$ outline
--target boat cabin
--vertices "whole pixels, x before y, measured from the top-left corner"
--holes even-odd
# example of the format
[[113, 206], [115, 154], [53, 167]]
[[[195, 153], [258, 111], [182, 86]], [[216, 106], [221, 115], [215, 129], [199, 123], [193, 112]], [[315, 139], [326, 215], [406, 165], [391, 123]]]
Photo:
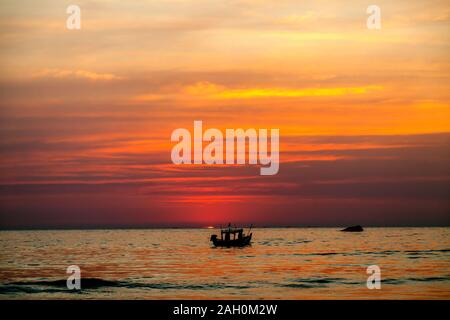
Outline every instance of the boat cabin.
[[233, 228], [229, 226], [228, 228], [222, 229], [221, 230], [221, 240], [229, 241], [232, 240], [239, 240], [243, 238], [243, 229], [241, 228]]

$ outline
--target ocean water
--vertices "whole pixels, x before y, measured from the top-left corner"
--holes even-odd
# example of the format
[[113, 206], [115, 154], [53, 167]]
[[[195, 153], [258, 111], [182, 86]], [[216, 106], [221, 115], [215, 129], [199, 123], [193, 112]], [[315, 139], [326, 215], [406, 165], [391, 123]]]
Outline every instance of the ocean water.
[[[0, 299], [450, 299], [450, 228], [368, 228], [363, 233], [344, 233], [335, 228], [264, 228], [253, 230], [252, 245], [244, 248], [213, 248], [209, 240], [210, 235], [218, 230], [198, 229], [97, 230], [23, 231], [0, 231]], [[69, 291], [66, 286], [66, 268], [70, 265], [78, 265], [81, 270], [81, 291]], [[365, 270], [371, 265], [378, 265], [381, 270], [381, 289], [369, 290], [366, 285], [368, 275]]]

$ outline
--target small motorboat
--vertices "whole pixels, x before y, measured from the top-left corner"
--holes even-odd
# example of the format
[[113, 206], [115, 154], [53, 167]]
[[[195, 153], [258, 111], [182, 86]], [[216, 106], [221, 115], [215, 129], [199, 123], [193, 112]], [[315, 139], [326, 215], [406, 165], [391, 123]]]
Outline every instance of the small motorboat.
[[213, 241], [214, 246], [219, 247], [240, 247], [245, 246], [250, 244], [252, 236], [251, 227], [245, 236], [243, 228], [231, 227], [231, 223], [225, 228], [221, 228], [220, 240], [216, 234], [211, 235], [210, 241]]

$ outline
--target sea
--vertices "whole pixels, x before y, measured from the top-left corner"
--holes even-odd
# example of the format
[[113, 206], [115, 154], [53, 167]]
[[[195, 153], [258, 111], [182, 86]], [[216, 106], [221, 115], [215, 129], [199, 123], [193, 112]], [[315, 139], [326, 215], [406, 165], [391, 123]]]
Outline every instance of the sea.
[[[253, 236], [252, 245], [241, 248], [215, 248], [209, 240], [211, 234], [221, 231], [216, 229], [147, 229], [0, 231], [0, 299], [450, 299], [450, 227], [421, 228], [366, 228], [364, 232], [356, 233], [341, 232], [338, 228], [257, 228], [252, 230]], [[67, 280], [72, 274], [67, 272], [68, 266], [77, 266], [80, 271], [80, 290], [67, 288]], [[373, 285], [378, 278], [379, 288]]]

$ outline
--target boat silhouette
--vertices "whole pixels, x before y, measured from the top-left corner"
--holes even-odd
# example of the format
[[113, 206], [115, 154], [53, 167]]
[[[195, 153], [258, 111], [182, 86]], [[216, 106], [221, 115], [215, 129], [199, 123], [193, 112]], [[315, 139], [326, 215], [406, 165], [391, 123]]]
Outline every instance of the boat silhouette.
[[215, 234], [211, 235], [210, 239], [216, 247], [240, 247], [245, 246], [250, 244], [252, 236], [251, 226], [249, 230], [245, 235], [243, 228], [231, 227], [231, 223], [225, 228], [221, 228], [220, 238]]

